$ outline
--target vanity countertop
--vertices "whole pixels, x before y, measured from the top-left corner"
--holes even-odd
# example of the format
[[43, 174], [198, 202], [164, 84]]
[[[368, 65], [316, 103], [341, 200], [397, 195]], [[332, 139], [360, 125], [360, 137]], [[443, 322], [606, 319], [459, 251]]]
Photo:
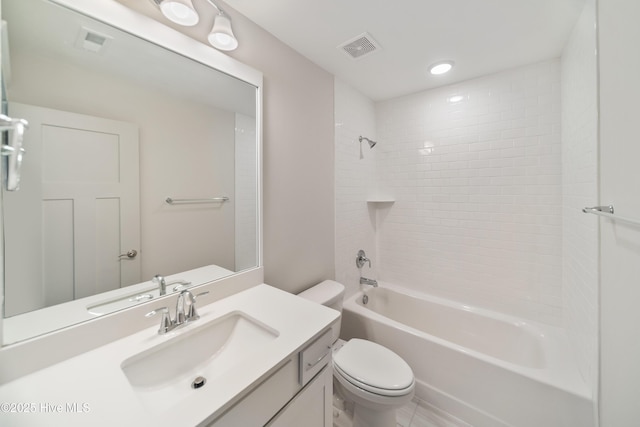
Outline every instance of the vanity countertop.
[[[195, 426], [224, 412], [247, 394], [251, 389], [278, 369], [282, 363], [340, 318], [338, 312], [305, 300], [265, 284], [262, 284], [199, 308], [201, 319], [163, 335], [157, 335], [157, 325], [0, 386], [0, 426], [113, 426], [118, 425]], [[196, 390], [188, 388], [179, 392], [165, 405], [153, 407], [157, 402], [149, 402], [149, 395], [143, 396], [130, 382], [122, 367], [124, 362], [172, 340], [179, 340], [220, 319], [234, 315], [241, 312], [254, 321], [267, 327], [273, 332], [275, 338], [247, 351], [234, 369], [216, 374], [204, 387]], [[170, 367], [180, 355], [172, 360], [161, 361]]]

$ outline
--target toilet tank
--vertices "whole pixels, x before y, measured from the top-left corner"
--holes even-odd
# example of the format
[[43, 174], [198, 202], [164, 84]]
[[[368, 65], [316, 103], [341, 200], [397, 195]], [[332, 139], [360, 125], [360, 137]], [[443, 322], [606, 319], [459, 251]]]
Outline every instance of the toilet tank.
[[[332, 280], [326, 280], [298, 294], [301, 297], [336, 310], [342, 313], [343, 301], [345, 291], [345, 287], [342, 284]], [[339, 339], [341, 318], [332, 328], [333, 338], [333, 343]]]

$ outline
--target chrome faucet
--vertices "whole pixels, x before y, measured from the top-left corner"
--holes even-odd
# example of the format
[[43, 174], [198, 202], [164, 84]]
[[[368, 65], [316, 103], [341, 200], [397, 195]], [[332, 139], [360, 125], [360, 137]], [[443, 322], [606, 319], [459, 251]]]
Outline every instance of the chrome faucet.
[[[371, 268], [371, 260], [366, 257], [364, 250], [359, 250], [357, 254], [356, 261], [356, 266], [360, 269], [367, 263], [369, 264], [369, 268]], [[374, 287], [378, 286], [377, 280], [367, 278], [360, 276], [360, 284], [368, 285]]]
[[164, 276], [159, 275], [155, 275], [152, 280], [152, 284], [153, 283], [158, 286], [160, 296], [166, 295], [166, 290], [167, 286], [176, 285], [173, 289], [174, 292], [181, 290], [192, 283], [181, 279], [175, 280], [168, 282], [166, 281]]
[[188, 290], [182, 290], [179, 295], [176, 304], [176, 316], [175, 321], [176, 325], [192, 321], [199, 319], [195, 306], [195, 298], [192, 293]]
[[159, 290], [159, 295], [166, 295], [166, 282], [164, 277], [160, 275], [155, 275], [152, 280], [152, 284], [153, 283], [158, 286]]
[[360, 284], [368, 285], [374, 287], [378, 287], [378, 283], [377, 280], [365, 278], [366, 277], [360, 277]]
[[194, 296], [189, 290], [182, 290], [177, 298], [175, 320], [171, 319], [170, 313], [168, 307], [162, 307], [154, 310], [146, 314], [145, 317], [150, 317], [160, 313], [162, 316], [158, 334], [165, 334], [168, 332], [189, 322], [194, 321], [200, 318], [197, 312], [195, 304], [196, 302], [196, 297], [197, 297], [210, 293], [207, 291]]

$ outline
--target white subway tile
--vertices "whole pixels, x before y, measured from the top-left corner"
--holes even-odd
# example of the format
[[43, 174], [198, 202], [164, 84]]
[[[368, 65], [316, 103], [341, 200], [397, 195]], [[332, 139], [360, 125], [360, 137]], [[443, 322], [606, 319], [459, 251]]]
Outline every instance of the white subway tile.
[[[560, 123], [559, 60], [503, 72], [458, 84], [452, 87], [423, 92], [375, 104], [365, 101], [345, 88], [335, 96], [345, 110], [354, 110], [354, 114], [335, 114], [345, 123], [336, 129], [336, 198], [363, 199], [373, 181], [390, 189], [396, 201], [384, 214], [372, 212], [362, 202], [351, 205], [336, 203], [336, 230], [351, 230], [348, 235], [336, 234], [336, 244], [345, 239], [357, 238], [361, 242], [343, 242], [336, 251], [336, 276], [354, 280], [351, 251], [358, 245], [371, 245], [380, 276], [408, 286], [548, 323], [561, 324], [562, 308], [561, 294], [562, 272], [557, 266], [561, 257], [562, 173], [561, 152], [552, 147], [560, 145]], [[349, 151], [352, 136], [347, 129], [356, 135], [364, 131], [377, 136], [382, 143], [359, 159], [359, 151]], [[465, 101], [454, 106], [445, 101], [453, 92], [465, 95]], [[374, 162], [367, 155], [377, 153]]]

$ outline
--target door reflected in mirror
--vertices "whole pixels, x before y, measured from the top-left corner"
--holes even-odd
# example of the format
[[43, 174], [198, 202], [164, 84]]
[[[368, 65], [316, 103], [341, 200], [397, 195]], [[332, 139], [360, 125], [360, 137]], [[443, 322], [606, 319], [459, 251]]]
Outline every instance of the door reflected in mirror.
[[193, 60], [44, 0], [3, 0], [3, 50], [2, 54], [3, 102], [4, 112], [31, 122], [24, 140], [25, 153], [19, 192], [2, 191], [3, 225], [5, 244], [4, 342], [10, 343], [159, 297], [150, 279], [157, 274], [195, 286], [258, 265], [258, 178], [257, 87]]

